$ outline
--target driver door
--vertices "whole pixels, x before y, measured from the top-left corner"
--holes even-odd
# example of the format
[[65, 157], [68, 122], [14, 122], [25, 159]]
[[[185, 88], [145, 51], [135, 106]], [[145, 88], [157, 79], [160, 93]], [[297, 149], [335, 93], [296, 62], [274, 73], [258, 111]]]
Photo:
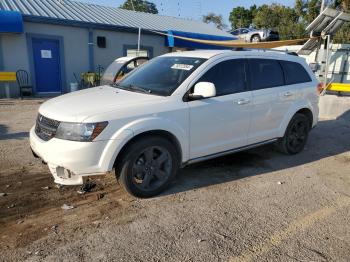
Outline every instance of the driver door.
[[207, 71], [197, 82], [210, 82], [214, 84], [216, 88], [216, 97], [193, 101], [188, 102], [190, 113], [190, 158], [193, 159], [245, 146], [247, 142], [251, 116], [251, 108], [252, 96], [251, 92], [247, 90], [247, 76], [246, 71], [247, 67], [247, 63], [245, 59], [233, 59], [220, 62]]

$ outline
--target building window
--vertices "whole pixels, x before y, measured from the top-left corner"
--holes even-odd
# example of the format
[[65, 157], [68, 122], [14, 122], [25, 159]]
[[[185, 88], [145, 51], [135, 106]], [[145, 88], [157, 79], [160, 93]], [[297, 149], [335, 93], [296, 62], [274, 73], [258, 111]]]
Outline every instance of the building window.
[[106, 48], [106, 37], [100, 36], [98, 36], [97, 39], [97, 46], [100, 48]]
[[137, 49], [127, 49], [127, 56], [130, 57], [138, 57], [136, 56], [148, 57], [149, 55], [148, 50], [142, 50], [138, 51]]

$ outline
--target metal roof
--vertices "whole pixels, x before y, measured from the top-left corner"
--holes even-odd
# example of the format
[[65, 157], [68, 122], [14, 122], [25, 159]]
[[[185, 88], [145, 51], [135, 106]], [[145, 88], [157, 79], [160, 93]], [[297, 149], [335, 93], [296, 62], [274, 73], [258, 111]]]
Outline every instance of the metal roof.
[[21, 12], [25, 21], [56, 22], [60, 21], [65, 24], [73, 23], [76, 25], [83, 24], [87, 25], [117, 27], [126, 28], [139, 28], [152, 30], [165, 31], [172, 30], [222, 36], [233, 36], [228, 33], [202, 22], [179, 18], [138, 12], [113, 7], [109, 7], [93, 4], [84, 3], [68, 0], [0, 0], [0, 10], [15, 11]]

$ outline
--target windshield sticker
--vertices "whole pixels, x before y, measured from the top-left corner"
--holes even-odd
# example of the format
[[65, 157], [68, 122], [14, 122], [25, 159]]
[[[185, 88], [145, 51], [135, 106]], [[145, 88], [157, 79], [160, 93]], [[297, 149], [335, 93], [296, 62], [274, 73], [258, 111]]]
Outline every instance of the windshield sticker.
[[183, 70], [189, 71], [194, 67], [193, 65], [183, 64], [175, 64], [170, 68], [174, 69]]

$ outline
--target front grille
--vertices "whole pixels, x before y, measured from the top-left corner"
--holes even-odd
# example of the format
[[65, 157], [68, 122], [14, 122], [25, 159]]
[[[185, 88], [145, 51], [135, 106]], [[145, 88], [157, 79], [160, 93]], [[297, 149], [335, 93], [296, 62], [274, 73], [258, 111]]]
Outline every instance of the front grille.
[[38, 137], [45, 141], [48, 141], [54, 137], [56, 133], [58, 127], [60, 123], [60, 122], [43, 116], [40, 114], [39, 113], [36, 122], [35, 132]]

